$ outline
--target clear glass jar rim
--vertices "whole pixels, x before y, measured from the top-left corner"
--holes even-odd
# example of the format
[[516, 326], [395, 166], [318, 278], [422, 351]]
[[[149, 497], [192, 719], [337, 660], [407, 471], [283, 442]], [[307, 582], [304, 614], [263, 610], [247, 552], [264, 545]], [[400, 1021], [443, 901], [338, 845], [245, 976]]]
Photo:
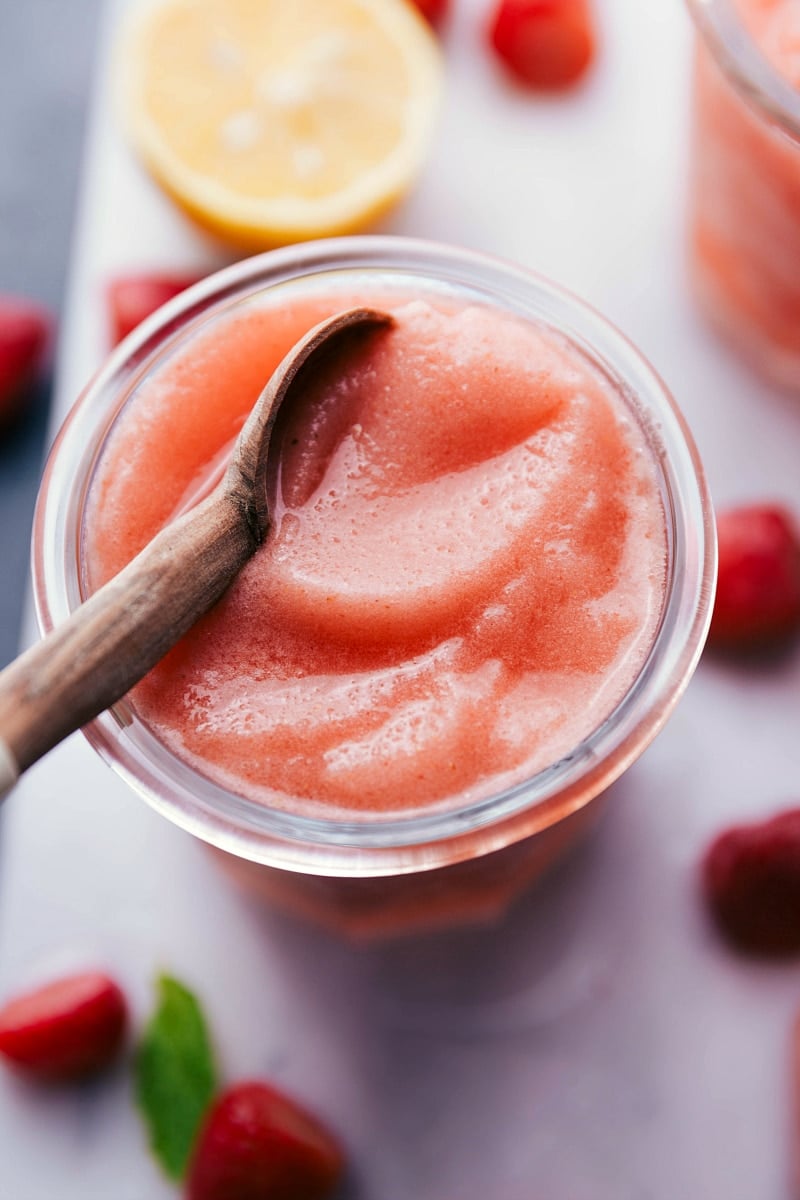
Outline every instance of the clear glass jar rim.
[[776, 71], [745, 28], [731, 0], [686, 0], [696, 26], [717, 62], [743, 97], [794, 141], [800, 141], [800, 93], [782, 76]]
[[195, 835], [241, 857], [298, 871], [334, 875], [383, 875], [430, 868], [488, 852], [535, 833], [583, 806], [617, 777], [661, 728], [697, 665], [709, 623], [716, 565], [712, 508], [699, 457], [683, 418], [660, 378], [627, 338], [591, 307], [558, 286], [518, 266], [475, 252], [419, 240], [376, 236], [334, 239], [277, 250], [236, 264], [195, 285], [146, 321], [113, 353], [73, 407], [48, 459], [34, 522], [33, 559], [34, 591], [40, 623], [46, 630], [64, 618], [80, 599], [76, 527], [91, 467], [106, 432], [113, 396], [156, 350], [224, 300], [325, 271], [391, 272], [486, 292], [488, 302], [515, 304], [522, 295], [545, 322], [564, 332], [614, 374], [656, 431], [672, 529], [673, 569], [661, 625], [647, 661], [628, 693], [604, 722], [566, 758], [515, 787], [455, 809], [363, 821], [295, 815], [231, 794], [182, 763], [151, 736], [146, 754], [130, 740], [131, 715], [122, 704], [97, 718], [84, 732], [97, 751], [158, 811]]

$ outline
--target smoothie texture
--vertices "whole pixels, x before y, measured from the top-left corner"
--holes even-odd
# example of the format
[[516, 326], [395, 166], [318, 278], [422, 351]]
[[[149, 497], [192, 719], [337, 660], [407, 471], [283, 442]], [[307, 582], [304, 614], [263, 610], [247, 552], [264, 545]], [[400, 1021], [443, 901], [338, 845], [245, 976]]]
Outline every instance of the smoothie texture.
[[654, 639], [663, 606], [668, 555], [665, 517], [654, 453], [632, 402], [581, 350], [553, 330], [496, 308], [422, 292], [417, 296], [331, 287], [296, 291], [233, 310], [157, 367], [140, 383], [117, 418], [95, 471], [84, 516], [82, 550], [87, 591], [109, 579], [166, 523], [207, 489], [260, 390], [285, 353], [317, 321], [356, 302], [390, 309], [396, 325], [345, 349], [315, 374], [306, 395], [281, 424], [270, 492], [275, 520], [267, 540], [220, 602], [131, 694], [130, 702], [146, 725], [178, 758], [234, 793], [275, 808], [313, 816], [366, 817], [459, 806], [523, 781], [568, 754], [607, 717], [635, 681]]
[[[744, 97], [715, 60], [711, 50], [701, 44], [696, 65], [693, 170], [692, 232], [698, 290], [713, 318], [772, 378], [793, 388], [800, 388], [800, 144], [754, 101]], [[795, 0], [732, 0], [732, 7], [755, 51], [792, 87], [800, 91], [800, 4]]]

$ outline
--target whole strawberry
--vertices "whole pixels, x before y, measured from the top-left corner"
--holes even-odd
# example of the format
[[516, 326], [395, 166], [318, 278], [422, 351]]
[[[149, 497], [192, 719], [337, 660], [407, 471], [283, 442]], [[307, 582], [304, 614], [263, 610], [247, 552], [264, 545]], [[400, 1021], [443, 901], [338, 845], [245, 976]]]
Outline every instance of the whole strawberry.
[[107, 295], [111, 340], [113, 345], [117, 344], [144, 320], [164, 304], [198, 281], [199, 276], [167, 273], [142, 273], [120, 276], [112, 279], [107, 286]]
[[750, 954], [771, 957], [784, 957], [800, 954], [800, 809], [792, 809], [764, 821], [730, 828], [715, 839], [704, 856], [702, 867], [702, 882], [706, 901], [718, 927], [728, 941], [736, 948]]
[[343, 1157], [337, 1141], [317, 1120], [292, 1100], [268, 1085], [258, 1082], [243, 1082], [228, 1089], [213, 1106], [201, 1130], [190, 1169], [187, 1200], [322, 1200], [331, 1193], [342, 1173]]
[[557, 90], [572, 86], [583, 76], [594, 58], [596, 47], [593, 13], [590, 0], [498, 0], [490, 21], [487, 33], [491, 46], [503, 64], [519, 82], [534, 89]]
[[90, 1075], [109, 1065], [118, 1055], [123, 1045], [127, 1023], [127, 1006], [120, 988], [106, 975], [92, 972], [69, 976], [9, 1000], [0, 1010], [0, 1055], [18, 1070], [43, 1079], [67, 1081]]
[[717, 514], [719, 565], [717, 590], [709, 636], [709, 646], [732, 651], [755, 651], [779, 647], [800, 632], [800, 541], [794, 520], [786, 509], [773, 505], [751, 505], [723, 511]]
[[16, 296], [0, 295], [0, 427], [11, 423], [20, 413], [43, 369], [51, 335], [52, 320], [46, 310], [30, 301]]

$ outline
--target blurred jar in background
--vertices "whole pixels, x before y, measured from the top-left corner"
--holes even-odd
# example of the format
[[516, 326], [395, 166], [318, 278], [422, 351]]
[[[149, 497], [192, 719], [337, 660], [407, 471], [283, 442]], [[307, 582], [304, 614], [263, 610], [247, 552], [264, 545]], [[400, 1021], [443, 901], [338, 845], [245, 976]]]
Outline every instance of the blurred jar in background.
[[690, 229], [693, 283], [700, 301], [715, 326], [772, 381], [800, 392], [800, 0], [687, 0], [698, 32], [694, 80]]

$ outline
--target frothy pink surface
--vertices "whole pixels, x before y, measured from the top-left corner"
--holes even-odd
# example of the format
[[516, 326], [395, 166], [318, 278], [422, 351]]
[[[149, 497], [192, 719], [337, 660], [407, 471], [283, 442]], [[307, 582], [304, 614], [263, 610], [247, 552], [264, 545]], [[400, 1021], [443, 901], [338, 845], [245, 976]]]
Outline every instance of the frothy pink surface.
[[[600, 723], [630, 686], [652, 642], [663, 599], [666, 555], [664, 517], [650, 451], [634, 417], [604, 378], [558, 335], [487, 307], [454, 309], [382, 297], [398, 320], [322, 372], [284, 437], [274, 532], [219, 604], [132, 694], [137, 713], [172, 750], [203, 773], [243, 795], [296, 811], [415, 809], [485, 796], [559, 759]], [[254, 309], [224, 321], [140, 389], [116, 428], [102, 460], [86, 516], [86, 554], [93, 586], [114, 574], [191, 495], [234, 434], [270, 372], [297, 337], [318, 319], [354, 301], [341, 293], [287, 300], [281, 308]]]

